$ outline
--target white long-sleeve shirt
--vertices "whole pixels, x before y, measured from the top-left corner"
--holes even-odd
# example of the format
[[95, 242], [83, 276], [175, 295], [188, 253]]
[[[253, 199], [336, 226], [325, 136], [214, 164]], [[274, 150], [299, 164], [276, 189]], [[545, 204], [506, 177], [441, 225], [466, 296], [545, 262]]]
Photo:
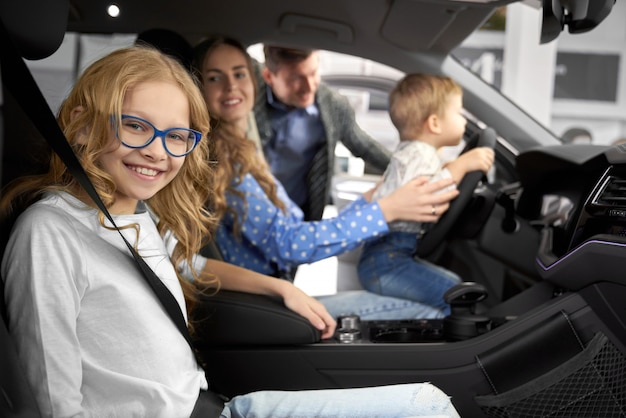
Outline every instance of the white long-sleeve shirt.
[[[383, 182], [377, 189], [374, 194], [372, 199], [377, 200], [390, 194], [398, 188], [415, 178], [421, 176], [431, 177], [431, 182], [452, 177], [450, 173], [443, 165], [443, 162], [438, 153], [436, 148], [429, 144], [418, 140], [408, 141], [410, 140], [401, 141], [392, 155], [390, 162], [383, 176]], [[389, 223], [389, 230], [394, 231], [419, 232], [421, 228], [421, 223], [417, 222], [401, 221], [397, 221]], [[450, 186], [451, 190], [456, 186]]]
[[[118, 232], [101, 227], [96, 211], [66, 193], [48, 195], [25, 211], [17, 221], [6, 250], [2, 265], [10, 331], [15, 339], [20, 359], [43, 416], [66, 417], [74, 416], [97, 417], [189, 417], [200, 390], [208, 388], [204, 372], [197, 364], [192, 351], [143, 277]], [[117, 226], [137, 224], [139, 228], [138, 251], [174, 295], [184, 314], [185, 308], [183, 294], [161, 237], [148, 213], [114, 216]], [[135, 227], [122, 230], [129, 242], [136, 243], [137, 235]]]

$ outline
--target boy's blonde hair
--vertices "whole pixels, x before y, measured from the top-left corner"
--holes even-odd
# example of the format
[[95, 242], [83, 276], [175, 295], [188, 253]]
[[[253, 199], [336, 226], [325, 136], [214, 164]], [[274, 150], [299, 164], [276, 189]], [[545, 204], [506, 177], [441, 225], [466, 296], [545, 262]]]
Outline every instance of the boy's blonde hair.
[[452, 95], [462, 94], [462, 87], [450, 77], [419, 73], [407, 75], [400, 80], [389, 96], [389, 108], [390, 118], [402, 137], [406, 135], [415, 135], [421, 133], [423, 124], [431, 114], [442, 116], [449, 99]]

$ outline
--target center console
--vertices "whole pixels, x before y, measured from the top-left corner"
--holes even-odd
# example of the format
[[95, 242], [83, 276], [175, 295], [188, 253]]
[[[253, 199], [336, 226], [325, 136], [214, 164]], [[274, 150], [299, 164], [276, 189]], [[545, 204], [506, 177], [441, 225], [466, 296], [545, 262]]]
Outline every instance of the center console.
[[444, 299], [451, 307], [451, 313], [444, 318], [438, 319], [373, 320], [362, 322], [357, 314], [343, 315], [338, 318], [335, 340], [342, 343], [350, 344], [366, 342], [377, 343], [437, 343], [459, 341], [477, 337], [506, 322], [506, 318], [494, 318], [480, 313], [479, 303], [487, 298], [487, 291], [483, 285], [471, 282], [464, 282], [449, 289], [444, 295]]

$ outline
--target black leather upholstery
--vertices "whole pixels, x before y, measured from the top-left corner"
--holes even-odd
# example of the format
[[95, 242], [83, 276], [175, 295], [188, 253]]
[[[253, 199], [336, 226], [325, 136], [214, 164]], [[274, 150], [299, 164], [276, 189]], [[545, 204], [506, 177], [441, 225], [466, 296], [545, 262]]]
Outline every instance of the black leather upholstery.
[[214, 295], [209, 294], [202, 299], [195, 310], [196, 328], [196, 337], [195, 346], [200, 349], [211, 346], [243, 345], [247, 346], [312, 344], [320, 341], [320, 332], [307, 320], [303, 317], [286, 308], [280, 299], [265, 296], [222, 290]]
[[[14, 44], [22, 57], [33, 60], [47, 57], [59, 48], [64, 36], [68, 18], [69, 0], [22, 0], [0, 2], [0, 15], [2, 56], [6, 57], [9, 45]], [[18, 417], [22, 418], [39, 417], [40, 415], [29, 386], [19, 365], [16, 350], [3, 320], [0, 324], [0, 416], [7, 418]], [[13, 148], [4, 146], [12, 139], [15, 144], [15, 137], [9, 128], [15, 121], [14, 116], [17, 112], [10, 97], [3, 88], [3, 93], [0, 97], [0, 156], [2, 160], [0, 172], [5, 173], [5, 161], [15, 159]], [[0, 61], [0, 70], [2, 74], [2, 86], [11, 83], [11, 75], [3, 66]], [[0, 279], [0, 307], [3, 319], [5, 319], [3, 281]], [[3, 229], [2, 246], [0, 256], [4, 251], [4, 242], [8, 231]], [[0, 177], [2, 186], [15, 175]]]
[[66, 31], [69, 11], [69, 0], [21, 0], [19, 1], [0, 1], [0, 16], [14, 43], [24, 58], [31, 60], [36, 60], [48, 57], [58, 49], [62, 42]]
[[[207, 290], [206, 296], [202, 297], [194, 310], [195, 320], [199, 322], [196, 327], [197, 340], [194, 344], [199, 348], [214, 346], [240, 345], [249, 346], [255, 345], [306, 344], [320, 342], [321, 334], [309, 321], [285, 307], [282, 301], [276, 298], [233, 291], [220, 290], [217, 294]], [[200, 251], [201, 255], [210, 259], [223, 260], [220, 250], [214, 241], [209, 241]]]

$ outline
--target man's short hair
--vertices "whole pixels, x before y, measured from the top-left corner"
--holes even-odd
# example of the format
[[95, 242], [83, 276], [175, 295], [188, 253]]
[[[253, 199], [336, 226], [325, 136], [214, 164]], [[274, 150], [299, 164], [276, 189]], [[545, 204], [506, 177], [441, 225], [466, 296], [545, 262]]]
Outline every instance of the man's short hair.
[[312, 49], [299, 49], [268, 45], [264, 45], [265, 65], [272, 73], [276, 73], [283, 64], [297, 63], [305, 60], [316, 50]]

